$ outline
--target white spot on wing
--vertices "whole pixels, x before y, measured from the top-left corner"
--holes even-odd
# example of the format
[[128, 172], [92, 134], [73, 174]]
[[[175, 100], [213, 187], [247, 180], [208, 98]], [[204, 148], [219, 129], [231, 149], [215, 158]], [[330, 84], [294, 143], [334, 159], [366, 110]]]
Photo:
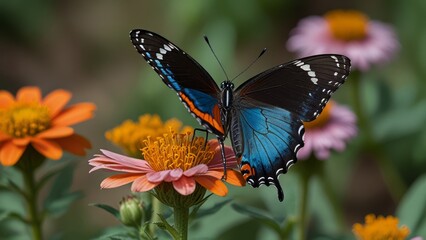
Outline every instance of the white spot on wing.
[[309, 64], [305, 64], [305, 65], [300, 66], [300, 68], [306, 71], [311, 71], [310, 66]]
[[164, 49], [167, 51], [171, 51], [171, 49], [168, 45], [164, 44]]
[[165, 54], [167, 51], [165, 49], [161, 48], [159, 50], [161, 54]]
[[156, 55], [157, 59], [162, 60], [163, 60], [163, 55], [159, 53], [156, 53]]

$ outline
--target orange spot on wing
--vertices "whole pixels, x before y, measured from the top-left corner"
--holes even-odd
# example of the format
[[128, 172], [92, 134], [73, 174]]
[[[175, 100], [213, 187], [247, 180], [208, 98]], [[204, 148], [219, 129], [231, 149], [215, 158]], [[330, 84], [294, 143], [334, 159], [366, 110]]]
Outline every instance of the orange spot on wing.
[[194, 102], [181, 92], [179, 92], [179, 95], [184, 102], [186, 103], [190, 110], [192, 112], [198, 117], [209, 124], [216, 130], [223, 134], [224, 134], [224, 130], [221, 122], [220, 115], [220, 110], [216, 104], [214, 108], [213, 109], [213, 116], [209, 114], [203, 112], [198, 109], [194, 104]]
[[242, 165], [240, 170], [243, 175], [243, 177], [247, 182], [247, 178], [249, 178], [251, 176], [255, 175], [255, 169], [251, 167], [248, 163], [244, 163], [246, 164]]

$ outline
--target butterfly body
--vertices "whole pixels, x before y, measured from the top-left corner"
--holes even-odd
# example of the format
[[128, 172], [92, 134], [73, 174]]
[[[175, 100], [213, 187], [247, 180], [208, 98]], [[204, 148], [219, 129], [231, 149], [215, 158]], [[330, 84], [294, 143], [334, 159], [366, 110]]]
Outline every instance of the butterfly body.
[[221, 144], [229, 136], [236, 156], [241, 159], [241, 172], [248, 183], [254, 187], [275, 185], [278, 191], [278, 197], [281, 202], [284, 196], [278, 177], [282, 173], [286, 173], [289, 167], [297, 161], [296, 155], [298, 150], [303, 146], [303, 137], [304, 131], [303, 122], [312, 121], [319, 115], [332, 94], [345, 80], [349, 73], [350, 61], [347, 57], [335, 54], [319, 55], [303, 58], [279, 65], [258, 74], [246, 81], [235, 89], [234, 84], [228, 80], [223, 81], [219, 87], [203, 67], [182, 50], [166, 39], [159, 35], [145, 30], [135, 29], [130, 34], [132, 42], [138, 51], [159, 75], [165, 84], [175, 91], [184, 105], [205, 129], [216, 135]]

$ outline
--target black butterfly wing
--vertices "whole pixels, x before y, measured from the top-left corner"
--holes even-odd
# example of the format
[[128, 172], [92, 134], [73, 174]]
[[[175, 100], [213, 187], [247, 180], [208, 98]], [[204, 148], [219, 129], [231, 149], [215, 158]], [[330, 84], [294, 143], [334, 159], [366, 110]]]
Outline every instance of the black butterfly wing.
[[240, 86], [236, 91], [236, 95], [246, 98], [253, 99], [265, 104], [279, 107], [287, 110], [299, 116], [301, 120], [306, 122], [314, 120], [319, 114], [325, 106], [331, 95], [340, 85], [344, 83], [350, 71], [350, 59], [342, 55], [328, 54], [307, 57], [292, 61], [288, 63], [276, 66], [253, 77]]
[[230, 131], [232, 143], [237, 156], [241, 156], [241, 170], [248, 183], [255, 187], [264, 184], [268, 186], [272, 184], [278, 188], [278, 196], [281, 202], [284, 196], [278, 178], [279, 174], [287, 172], [288, 168], [297, 161], [296, 155], [298, 150], [303, 146], [303, 138], [304, 130], [302, 121], [311, 121], [319, 115], [332, 94], [346, 79], [349, 73], [350, 61], [347, 57], [339, 55], [319, 55], [300, 59], [273, 68], [261, 73], [250, 79], [242, 85], [235, 91], [233, 111]]
[[181, 100], [187, 108], [202, 125], [215, 134], [222, 136], [224, 132], [218, 105], [218, 97], [220, 90], [217, 85], [207, 71], [189, 55], [165, 38], [155, 33], [146, 30], [136, 29], [130, 32], [131, 41], [137, 50], [158, 74], [164, 82], [171, 88], [176, 91]]

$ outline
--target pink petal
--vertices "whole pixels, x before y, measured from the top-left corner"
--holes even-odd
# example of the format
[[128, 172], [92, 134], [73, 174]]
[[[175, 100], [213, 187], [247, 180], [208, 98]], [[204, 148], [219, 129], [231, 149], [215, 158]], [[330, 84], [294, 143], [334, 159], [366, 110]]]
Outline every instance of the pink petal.
[[[221, 151], [221, 147], [218, 143], [217, 145], [213, 143], [212, 144], [213, 146], [216, 145], [216, 148], [214, 149], [215, 153], [213, 158], [208, 165], [209, 169], [223, 169], [223, 165]], [[228, 168], [235, 168], [238, 166], [238, 162], [233, 150], [231, 147], [225, 146], [225, 150], [226, 166]]]
[[191, 177], [197, 174], [199, 174], [206, 173], [209, 169], [207, 165], [203, 164], [200, 164], [187, 170], [182, 174], [186, 176], [188, 177]]
[[178, 180], [173, 182], [173, 186], [176, 191], [182, 195], [184, 195], [185, 196], [190, 194], [193, 193], [196, 187], [196, 183], [194, 179], [189, 177], [183, 176]]
[[148, 181], [156, 183], [159, 182], [165, 181], [166, 177], [168, 177], [170, 173], [171, 170], [163, 170], [165, 171], [156, 172], [154, 171], [147, 174], [147, 177]]
[[144, 192], [149, 191], [156, 187], [156, 186], [160, 184], [161, 183], [153, 183], [149, 181], [148, 180], [146, 176], [147, 175], [144, 175], [134, 181], [131, 187], [131, 191], [136, 192]]
[[130, 157], [119, 154], [106, 150], [101, 149], [101, 152], [106, 156], [114, 160], [118, 163], [125, 165], [134, 167], [138, 167], [142, 169], [151, 170], [151, 168], [148, 163], [147, 161], [140, 159]]
[[183, 170], [179, 168], [171, 170], [167, 176], [165, 177], [164, 181], [168, 182], [172, 182], [177, 180], [181, 178], [183, 174]]

